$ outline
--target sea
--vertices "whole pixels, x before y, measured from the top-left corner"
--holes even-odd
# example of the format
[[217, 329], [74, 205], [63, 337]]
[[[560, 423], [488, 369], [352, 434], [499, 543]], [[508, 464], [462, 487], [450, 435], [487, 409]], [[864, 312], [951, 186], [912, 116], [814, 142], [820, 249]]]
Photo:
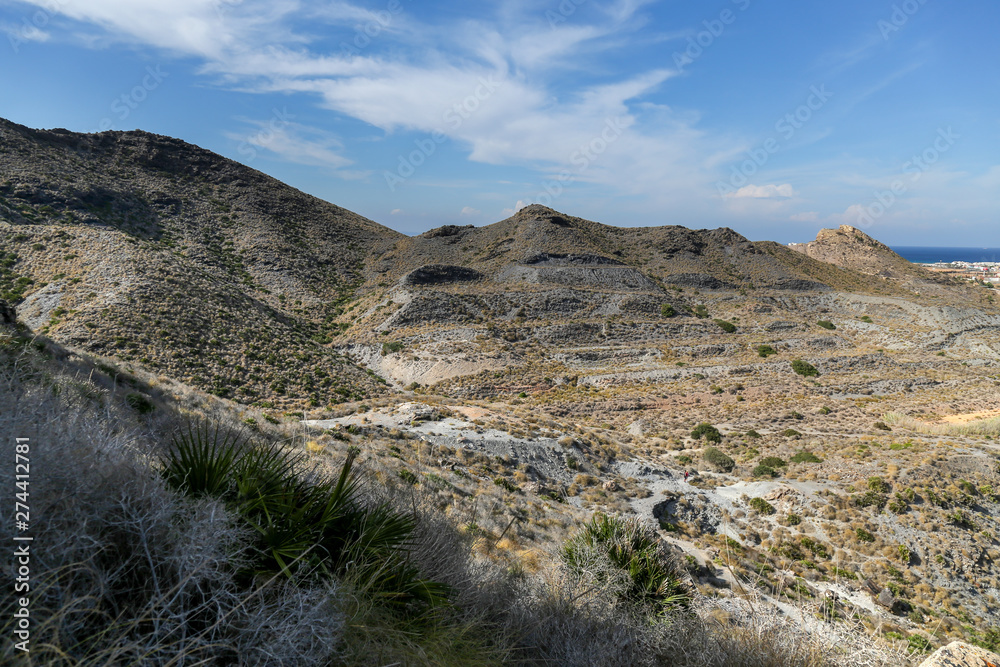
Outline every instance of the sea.
[[972, 263], [979, 262], [1000, 262], [1000, 248], [932, 247], [897, 246], [892, 246], [892, 250], [908, 261], [920, 264], [931, 264], [941, 262], [948, 263], [958, 261], [963, 261]]

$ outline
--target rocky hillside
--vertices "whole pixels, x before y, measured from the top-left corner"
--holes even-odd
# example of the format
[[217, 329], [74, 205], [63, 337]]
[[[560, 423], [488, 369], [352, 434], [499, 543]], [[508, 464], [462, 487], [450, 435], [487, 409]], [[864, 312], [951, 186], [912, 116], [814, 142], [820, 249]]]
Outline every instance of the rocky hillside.
[[323, 346], [342, 330], [335, 321], [362, 281], [361, 270], [366, 257], [402, 235], [353, 213], [299, 192], [261, 173], [181, 141], [142, 132], [107, 132], [90, 136], [61, 130], [37, 131], [0, 120], [0, 287], [7, 297], [24, 301], [18, 308], [27, 322], [62, 342], [135, 363], [240, 401], [301, 404], [303, 395], [313, 404], [376, 392], [382, 384]]
[[[835, 289], [887, 294], [896, 292], [890, 286], [868, 280], [850, 267], [838, 268], [820, 258], [818, 262], [805, 259], [776, 243], [753, 243], [731, 229], [697, 230], [679, 226], [621, 228], [566, 215], [540, 205], [529, 206], [503, 221], [482, 228], [446, 226], [397, 242], [389, 252], [372, 260], [372, 273], [393, 279], [424, 265], [456, 265], [472, 269], [498, 283], [559, 283], [631, 290], [670, 285], [710, 289], [771, 289], [788, 290]], [[418, 274], [406, 282], [416, 284], [422, 281]], [[440, 275], [434, 283], [446, 282]]]
[[821, 229], [815, 241], [802, 244], [793, 244], [788, 246], [793, 250], [819, 261], [870, 276], [875, 276], [918, 289], [922, 286], [926, 289], [934, 283], [941, 284], [941, 278], [907, 261], [884, 244], [874, 239], [858, 229], [848, 225], [842, 225], [837, 229]]

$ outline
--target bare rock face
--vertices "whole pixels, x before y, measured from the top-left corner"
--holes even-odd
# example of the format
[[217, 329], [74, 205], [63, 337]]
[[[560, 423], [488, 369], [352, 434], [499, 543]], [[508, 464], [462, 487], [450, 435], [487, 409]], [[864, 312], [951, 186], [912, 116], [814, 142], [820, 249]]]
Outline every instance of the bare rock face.
[[0, 300], [0, 323], [7, 324], [16, 324], [16, 313], [15, 308], [3, 300]]
[[919, 667], [1000, 667], [1000, 656], [987, 650], [957, 641], [942, 647], [921, 663]]

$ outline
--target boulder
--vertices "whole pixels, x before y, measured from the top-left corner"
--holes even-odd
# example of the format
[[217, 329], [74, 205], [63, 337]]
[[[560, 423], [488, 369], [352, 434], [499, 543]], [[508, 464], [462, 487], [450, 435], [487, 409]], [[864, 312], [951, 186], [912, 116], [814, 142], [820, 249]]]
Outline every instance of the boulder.
[[0, 323], [7, 324], [16, 324], [16, 313], [15, 308], [3, 300], [0, 300]]
[[880, 606], [891, 609], [895, 600], [893, 593], [887, 588], [883, 588], [875, 600]]
[[963, 642], [955, 641], [939, 649], [921, 663], [919, 667], [1000, 667], [1000, 656], [984, 649], [967, 644]]

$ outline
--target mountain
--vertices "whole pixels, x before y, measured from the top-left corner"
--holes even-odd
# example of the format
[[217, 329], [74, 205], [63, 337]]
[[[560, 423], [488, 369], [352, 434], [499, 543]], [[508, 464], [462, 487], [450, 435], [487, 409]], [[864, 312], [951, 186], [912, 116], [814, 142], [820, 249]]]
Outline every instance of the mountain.
[[319, 408], [387, 391], [386, 378], [401, 385], [435, 383], [465, 376], [470, 392], [490, 391], [482, 376], [502, 370], [529, 387], [554, 374], [568, 375], [563, 347], [597, 343], [641, 347], [680, 337], [710, 337], [718, 331], [705, 305], [713, 301], [712, 316], [761, 318], [731, 311], [735, 298], [765, 309], [800, 309], [803, 298], [830, 300], [836, 295], [956, 301], [924, 272], [858, 231], [824, 232], [804, 249], [751, 241], [730, 229], [700, 230], [677, 226], [617, 228], [532, 204], [501, 222], [481, 227], [443, 226], [410, 238], [342, 208], [297, 191], [257, 171], [179, 140], [138, 131], [79, 134], [61, 130], [36, 130], [0, 120], [0, 296], [15, 301], [26, 324], [64, 344], [144, 367], [223, 397], [276, 409]]
[[40, 131], [1, 121], [0, 126], [0, 241], [4, 254], [3, 292], [9, 297], [26, 297], [18, 309], [28, 324], [65, 343], [148, 367], [243, 402], [260, 401], [300, 406], [303, 396], [355, 397], [379, 391], [382, 384], [322, 344], [341, 331], [334, 321], [361, 281], [364, 258], [403, 236], [363, 217], [300, 192], [257, 171], [181, 141], [143, 132], [106, 132], [87, 136], [62, 130]]

